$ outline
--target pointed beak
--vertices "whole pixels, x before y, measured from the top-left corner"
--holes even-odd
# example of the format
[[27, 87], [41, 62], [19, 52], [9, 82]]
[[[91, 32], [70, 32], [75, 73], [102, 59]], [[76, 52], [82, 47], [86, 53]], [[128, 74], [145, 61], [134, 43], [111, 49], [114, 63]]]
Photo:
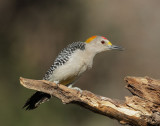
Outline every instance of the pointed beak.
[[120, 46], [112, 45], [110, 47], [111, 50], [114, 49], [122, 51], [124, 50], [124, 48]]

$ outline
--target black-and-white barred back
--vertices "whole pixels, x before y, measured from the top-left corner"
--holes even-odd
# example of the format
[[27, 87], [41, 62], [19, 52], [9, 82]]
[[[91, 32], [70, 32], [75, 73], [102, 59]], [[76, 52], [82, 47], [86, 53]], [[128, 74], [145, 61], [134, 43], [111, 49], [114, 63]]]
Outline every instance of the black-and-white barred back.
[[74, 43], [70, 44], [65, 48], [61, 51], [55, 60], [53, 65], [51, 65], [51, 66], [47, 72], [46, 73], [44, 77], [43, 78], [44, 80], [48, 80], [50, 76], [51, 74], [52, 76], [53, 71], [60, 66], [66, 63], [69, 59], [72, 54], [78, 49], [83, 50], [85, 49], [85, 45], [87, 45], [83, 42], [72, 42]]

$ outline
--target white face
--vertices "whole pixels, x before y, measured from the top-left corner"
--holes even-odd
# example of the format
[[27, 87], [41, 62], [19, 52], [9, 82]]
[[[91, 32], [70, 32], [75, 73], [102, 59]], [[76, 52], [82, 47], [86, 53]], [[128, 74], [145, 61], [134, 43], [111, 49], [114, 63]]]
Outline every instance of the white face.
[[99, 36], [98, 35], [96, 39], [98, 40], [95, 40], [96, 45], [100, 47], [102, 50], [103, 51], [110, 50], [112, 45], [110, 41], [103, 37]]
[[92, 37], [87, 40], [86, 42], [90, 47], [91, 49], [92, 47], [92, 51], [96, 53], [98, 53], [109, 50], [116, 49], [120, 49], [118, 50], [123, 49], [121, 47], [113, 45], [112, 44], [109, 40], [104, 37], [100, 36], [96, 36], [95, 38]]

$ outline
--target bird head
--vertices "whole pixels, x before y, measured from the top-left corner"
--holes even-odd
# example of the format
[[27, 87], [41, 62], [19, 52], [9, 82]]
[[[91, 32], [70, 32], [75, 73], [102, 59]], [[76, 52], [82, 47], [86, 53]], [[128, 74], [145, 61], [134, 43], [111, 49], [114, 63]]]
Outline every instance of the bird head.
[[112, 44], [108, 39], [102, 36], [93, 36], [89, 38], [85, 41], [87, 45], [91, 47], [92, 49], [98, 53], [101, 52], [109, 50], [123, 50], [123, 48], [119, 46], [113, 45]]

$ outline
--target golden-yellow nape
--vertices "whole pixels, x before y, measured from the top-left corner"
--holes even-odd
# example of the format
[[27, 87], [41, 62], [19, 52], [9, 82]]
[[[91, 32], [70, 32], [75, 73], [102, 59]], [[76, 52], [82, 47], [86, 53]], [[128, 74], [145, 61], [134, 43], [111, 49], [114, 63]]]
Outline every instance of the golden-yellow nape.
[[93, 36], [89, 38], [84, 42], [89, 43], [98, 36]]

